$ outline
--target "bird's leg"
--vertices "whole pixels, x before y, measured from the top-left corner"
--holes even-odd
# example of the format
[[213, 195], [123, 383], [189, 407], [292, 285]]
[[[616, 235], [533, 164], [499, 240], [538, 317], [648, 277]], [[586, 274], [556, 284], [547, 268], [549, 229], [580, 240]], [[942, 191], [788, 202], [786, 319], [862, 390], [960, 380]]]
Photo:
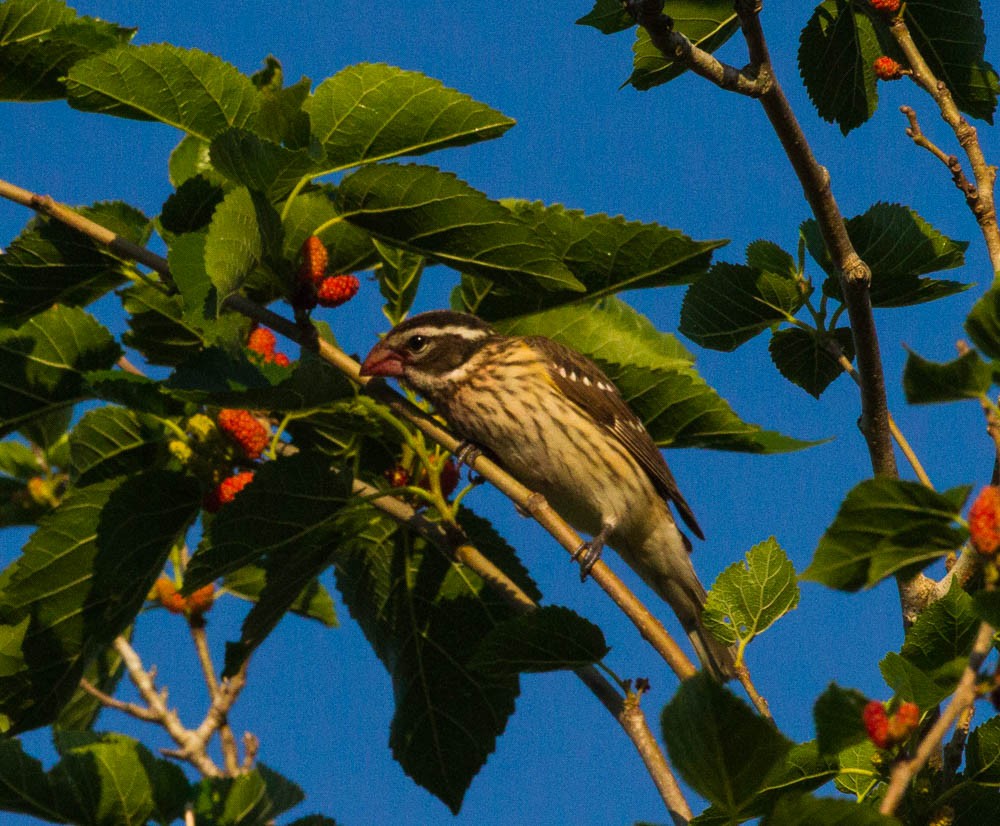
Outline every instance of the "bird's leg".
[[580, 570], [581, 582], [586, 581], [595, 563], [600, 559], [606, 540], [615, 527], [614, 522], [604, 522], [599, 533], [595, 535], [588, 541], [583, 542], [572, 555], [572, 560], [580, 562]]
[[471, 441], [463, 439], [459, 444], [454, 454], [458, 466], [459, 472], [464, 464], [469, 468], [468, 480], [470, 484], [475, 485], [481, 484], [485, 479], [481, 475], [475, 474], [472, 465], [479, 456], [484, 454], [484, 450]]

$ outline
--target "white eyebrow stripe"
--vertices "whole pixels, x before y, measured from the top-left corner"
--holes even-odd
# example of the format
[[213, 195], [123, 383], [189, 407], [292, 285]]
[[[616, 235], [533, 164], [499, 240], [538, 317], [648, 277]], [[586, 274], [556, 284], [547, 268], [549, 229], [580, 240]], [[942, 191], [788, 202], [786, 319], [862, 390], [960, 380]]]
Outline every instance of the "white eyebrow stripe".
[[486, 337], [490, 334], [487, 330], [457, 325], [447, 325], [442, 327], [432, 326], [424, 326], [416, 327], [403, 331], [405, 335], [409, 336], [416, 335], [422, 335], [428, 337], [440, 337], [448, 335], [468, 340], [478, 340]]

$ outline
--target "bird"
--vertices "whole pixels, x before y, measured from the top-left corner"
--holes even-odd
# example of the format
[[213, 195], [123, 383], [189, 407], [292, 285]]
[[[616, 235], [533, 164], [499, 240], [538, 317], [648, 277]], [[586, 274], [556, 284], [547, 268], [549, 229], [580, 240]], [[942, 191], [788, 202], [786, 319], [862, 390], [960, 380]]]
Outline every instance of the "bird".
[[667, 464], [641, 419], [632, 411], [613, 382], [588, 357], [546, 336], [505, 336], [474, 315], [450, 310], [435, 310], [414, 315], [393, 327], [370, 351], [361, 366], [361, 376], [393, 378], [428, 401], [466, 444], [487, 454], [524, 485], [537, 492], [575, 529], [592, 537], [578, 550], [584, 577], [607, 543], [675, 611], [704, 669], [721, 682], [735, 676], [735, 649], [717, 640], [704, 625], [701, 616], [707, 595], [690, 560], [691, 542], [679, 528], [670, 507], [674, 506], [689, 530], [701, 540], [705, 537]]

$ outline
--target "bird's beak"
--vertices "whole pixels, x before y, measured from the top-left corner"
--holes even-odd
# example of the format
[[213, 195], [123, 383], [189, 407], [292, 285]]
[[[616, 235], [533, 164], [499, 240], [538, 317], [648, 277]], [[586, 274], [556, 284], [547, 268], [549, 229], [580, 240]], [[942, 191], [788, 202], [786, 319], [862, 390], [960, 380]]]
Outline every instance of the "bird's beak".
[[378, 343], [370, 352], [361, 366], [360, 375], [365, 376], [399, 377], [404, 373], [404, 359], [401, 354], [382, 343]]

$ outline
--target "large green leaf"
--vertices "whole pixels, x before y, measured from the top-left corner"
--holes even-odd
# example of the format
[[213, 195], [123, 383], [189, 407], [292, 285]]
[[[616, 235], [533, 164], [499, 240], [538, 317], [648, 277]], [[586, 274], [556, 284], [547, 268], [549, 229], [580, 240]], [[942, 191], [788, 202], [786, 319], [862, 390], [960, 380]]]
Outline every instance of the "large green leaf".
[[612, 34], [626, 30], [635, 25], [635, 21], [623, 7], [622, 3], [618, 0], [596, 0], [594, 7], [588, 14], [576, 20], [576, 24], [592, 26], [605, 34]]
[[884, 478], [862, 481], [849, 492], [834, 521], [824, 534], [809, 566], [801, 577], [841, 590], [854, 591], [874, 584], [896, 572], [917, 570], [961, 546], [968, 534], [967, 529], [954, 525], [969, 491], [968, 487], [956, 488], [941, 494], [914, 482]]
[[494, 675], [514, 675], [524, 672], [541, 672], [564, 669], [573, 669], [599, 662], [610, 650], [601, 629], [570, 609], [560, 606], [544, 606], [534, 611], [505, 621], [488, 632], [470, 662], [472, 668]]
[[683, 682], [661, 715], [662, 731], [671, 761], [686, 782], [724, 814], [738, 821], [761, 789], [768, 775], [783, 764], [793, 745], [770, 724], [708, 675], [700, 674]]
[[250, 189], [265, 193], [271, 201], [277, 201], [286, 196], [304, 176], [313, 176], [322, 172], [322, 165], [307, 148], [290, 149], [265, 139], [254, 133], [243, 129], [230, 129], [217, 136], [211, 143], [210, 153], [212, 165], [229, 179]]
[[197, 823], [204, 823], [213, 826], [271, 826], [281, 814], [301, 802], [306, 797], [299, 786], [266, 766], [258, 763], [252, 771], [233, 778], [205, 778], [197, 788], [192, 809]]
[[9, 678], [0, 678], [0, 710], [13, 721], [17, 731], [50, 723], [73, 693], [86, 665], [132, 623], [175, 541], [194, 516], [199, 503], [198, 487], [192, 478], [166, 471], [152, 471], [111, 480], [74, 490], [56, 511], [43, 519], [0, 591], [0, 621], [10, 624], [31, 618], [23, 649], [28, 671]]
[[969, 736], [966, 752], [966, 759], [965, 776], [978, 782], [994, 784], [1000, 781], [1000, 717], [994, 716], [972, 731]]
[[[739, 28], [739, 22], [730, 0], [665, 0], [663, 12], [672, 19], [675, 30], [686, 36], [693, 44], [706, 51], [713, 52], [724, 44]], [[640, 29], [634, 47], [633, 71], [627, 82], [639, 90], [646, 90], [670, 81], [686, 71], [686, 65], [680, 61], [669, 60], [654, 46], [645, 29]]]
[[452, 146], [460, 146], [497, 137], [514, 125], [514, 121], [495, 110], [418, 72], [409, 71], [382, 64], [363, 63], [345, 68], [319, 85], [306, 107], [310, 115], [313, 137], [325, 153], [325, 171], [337, 171], [360, 164], [408, 155], [417, 155]]
[[980, 0], [951, 0], [946, 4], [930, 0], [908, 0], [905, 6], [904, 17], [918, 49], [937, 77], [946, 84], [960, 110], [973, 117], [992, 123], [1000, 86], [997, 74], [991, 65], [984, 60], [986, 36]]
[[279, 255], [283, 244], [282, 229], [277, 214], [266, 200], [245, 188], [241, 187], [229, 192], [214, 212], [205, 240], [204, 257], [205, 269], [215, 288], [220, 302], [240, 289], [255, 268], [264, 261]]
[[743, 421], [694, 369], [692, 355], [671, 335], [657, 331], [649, 320], [618, 299], [611, 298], [589, 306], [568, 306], [497, 324], [504, 333], [520, 335], [546, 335], [592, 358], [618, 387], [629, 404], [643, 420], [657, 444], [664, 446], [692, 446], [759, 453], [773, 453], [802, 449], [816, 443], [797, 440]]
[[127, 43], [135, 33], [135, 29], [126, 28], [94, 18], [79, 16], [60, 0], [8, 0], [0, 5], [0, 100], [39, 101], [65, 97], [64, 76], [71, 66], [80, 60]]
[[836, 754], [851, 746], [867, 741], [867, 734], [863, 720], [863, 711], [868, 701], [867, 697], [855, 690], [842, 688], [832, 682], [828, 687], [817, 699], [813, 708], [818, 747], [822, 753]]
[[[467, 787], [492, 751], [514, 707], [519, 684], [515, 676], [494, 676], [472, 669], [469, 664], [484, 636], [512, 613], [503, 600], [466, 569], [451, 565], [442, 553], [368, 506], [352, 513], [344, 528], [345, 539], [337, 555], [337, 582], [347, 606], [392, 677], [396, 707], [390, 735], [392, 752], [409, 776], [457, 812]], [[460, 518], [478, 548], [506, 571], [514, 553], [496, 534], [483, 530], [477, 519], [469, 523], [464, 516]]]
[[[304, 586], [289, 608], [291, 612], [306, 618], [313, 619], [328, 627], [334, 627], [338, 625], [334, 603], [328, 589], [317, 579], [313, 579]], [[264, 567], [256, 565], [248, 565], [224, 576], [223, 587], [235, 596], [256, 603], [268, 584], [270, 572]]]
[[817, 798], [806, 795], [788, 795], [780, 800], [771, 814], [763, 820], [762, 826], [900, 826], [901, 822], [897, 818], [881, 814], [872, 807], [859, 805], [848, 801], [828, 798]]
[[367, 232], [340, 218], [335, 202], [335, 189], [325, 186], [298, 195], [288, 208], [283, 218], [284, 236], [284, 258], [296, 261], [305, 238], [317, 234], [328, 250], [328, 270], [330, 274], [349, 272], [368, 268], [379, 259], [371, 237]]
[[194, 49], [184, 49], [168, 44], [153, 44], [143, 46], [118, 48], [79, 62], [70, 69], [67, 80], [67, 94], [70, 105], [81, 110], [143, 120], [154, 120], [169, 124], [208, 142], [228, 127], [251, 127], [259, 105], [258, 95], [251, 81], [228, 63], [213, 55]]
[[[847, 220], [846, 224], [849, 236], [857, 252], [871, 269], [871, 302], [874, 307], [897, 307], [908, 306], [942, 298], [968, 289], [971, 285], [953, 281], [919, 277], [928, 273], [962, 266], [968, 242], [955, 241], [943, 235], [911, 209], [897, 204], [876, 203], [865, 213]], [[840, 299], [840, 286], [836, 269], [827, 253], [816, 222], [811, 219], [803, 224], [801, 230], [811, 254], [829, 275], [823, 286], [824, 294]]]
[[810, 98], [823, 119], [837, 123], [844, 135], [868, 120], [876, 109], [878, 98], [873, 62], [884, 53], [875, 22], [859, 5], [845, 0], [825, 0], [817, 6], [801, 34], [798, 55], [799, 70]]
[[143, 826], [151, 819], [166, 824], [182, 815], [190, 787], [179, 767], [166, 760], [157, 759], [139, 742], [118, 734], [93, 735], [77, 732], [57, 736], [61, 759], [49, 772], [45, 772], [40, 763], [25, 753], [16, 739], [0, 739], [0, 774], [4, 779], [0, 786], [0, 808], [9, 812], [28, 815], [59, 823], [92, 824], [100, 826]]
[[346, 219], [388, 243], [425, 255], [460, 271], [482, 275], [507, 285], [527, 283], [554, 290], [584, 290], [583, 286], [559, 259], [545, 237], [517, 218], [501, 204], [488, 198], [451, 174], [430, 167], [414, 165], [379, 164], [362, 168], [345, 179], [339, 187], [340, 208]]
[[703, 615], [704, 624], [717, 638], [730, 645], [738, 644], [742, 647], [769, 627], [782, 616], [795, 608], [800, 597], [793, 564], [773, 537], [751, 548], [746, 555], [746, 562], [734, 562], [718, 576], [709, 593]]
[[778, 322], [790, 319], [803, 303], [804, 297], [797, 281], [782, 274], [756, 270], [748, 266], [716, 263], [710, 271], [690, 286], [685, 296], [680, 317], [680, 332], [701, 346], [724, 351], [731, 351]]
[[652, 223], [630, 222], [619, 216], [586, 215], [581, 211], [523, 201], [505, 201], [504, 205], [545, 239], [558, 257], [587, 290], [585, 294], [573, 290], [555, 291], [535, 285], [512, 287], [501, 284], [484, 284], [481, 278], [465, 277], [459, 294], [464, 309], [491, 320], [523, 315], [566, 304], [603, 298], [624, 290], [686, 284], [703, 273], [709, 264], [712, 251], [727, 242], [721, 240], [696, 241], [680, 232]]
[[977, 347], [992, 359], [1000, 359], [1000, 287], [993, 286], [975, 303], [965, 322], [965, 329]]
[[[132, 265], [108, 252], [106, 248], [60, 222], [45, 218], [37, 218], [0, 255], [0, 324], [19, 323], [57, 303], [74, 306], [88, 304], [121, 284], [133, 269]], [[151, 223], [142, 213], [121, 202], [110, 202], [79, 209], [79, 213], [134, 243], [142, 245], [149, 238]]]
[[138, 284], [124, 291], [122, 295], [123, 308], [129, 315], [128, 320], [129, 328], [123, 335], [123, 343], [139, 351], [152, 364], [171, 366], [178, 364], [195, 352], [201, 349], [205, 342], [202, 332], [184, 318], [184, 300], [178, 295], [168, 295], [145, 284]]
[[901, 655], [914, 665], [924, 671], [933, 671], [951, 663], [956, 659], [968, 657], [978, 630], [979, 620], [973, 606], [973, 598], [964, 591], [956, 578], [947, 593], [922, 611], [914, 623], [907, 631]]
[[900, 654], [888, 652], [878, 665], [887, 684], [901, 700], [917, 704], [921, 710], [932, 709], [954, 691], [965, 663], [965, 658], [958, 667], [932, 674], [921, 669]]
[[119, 357], [120, 349], [107, 330], [91, 316], [77, 308], [58, 306], [30, 319], [19, 328], [0, 330], [0, 435], [22, 427], [33, 418], [70, 405], [88, 396], [89, 392], [82, 375], [84, 371], [109, 368]]

